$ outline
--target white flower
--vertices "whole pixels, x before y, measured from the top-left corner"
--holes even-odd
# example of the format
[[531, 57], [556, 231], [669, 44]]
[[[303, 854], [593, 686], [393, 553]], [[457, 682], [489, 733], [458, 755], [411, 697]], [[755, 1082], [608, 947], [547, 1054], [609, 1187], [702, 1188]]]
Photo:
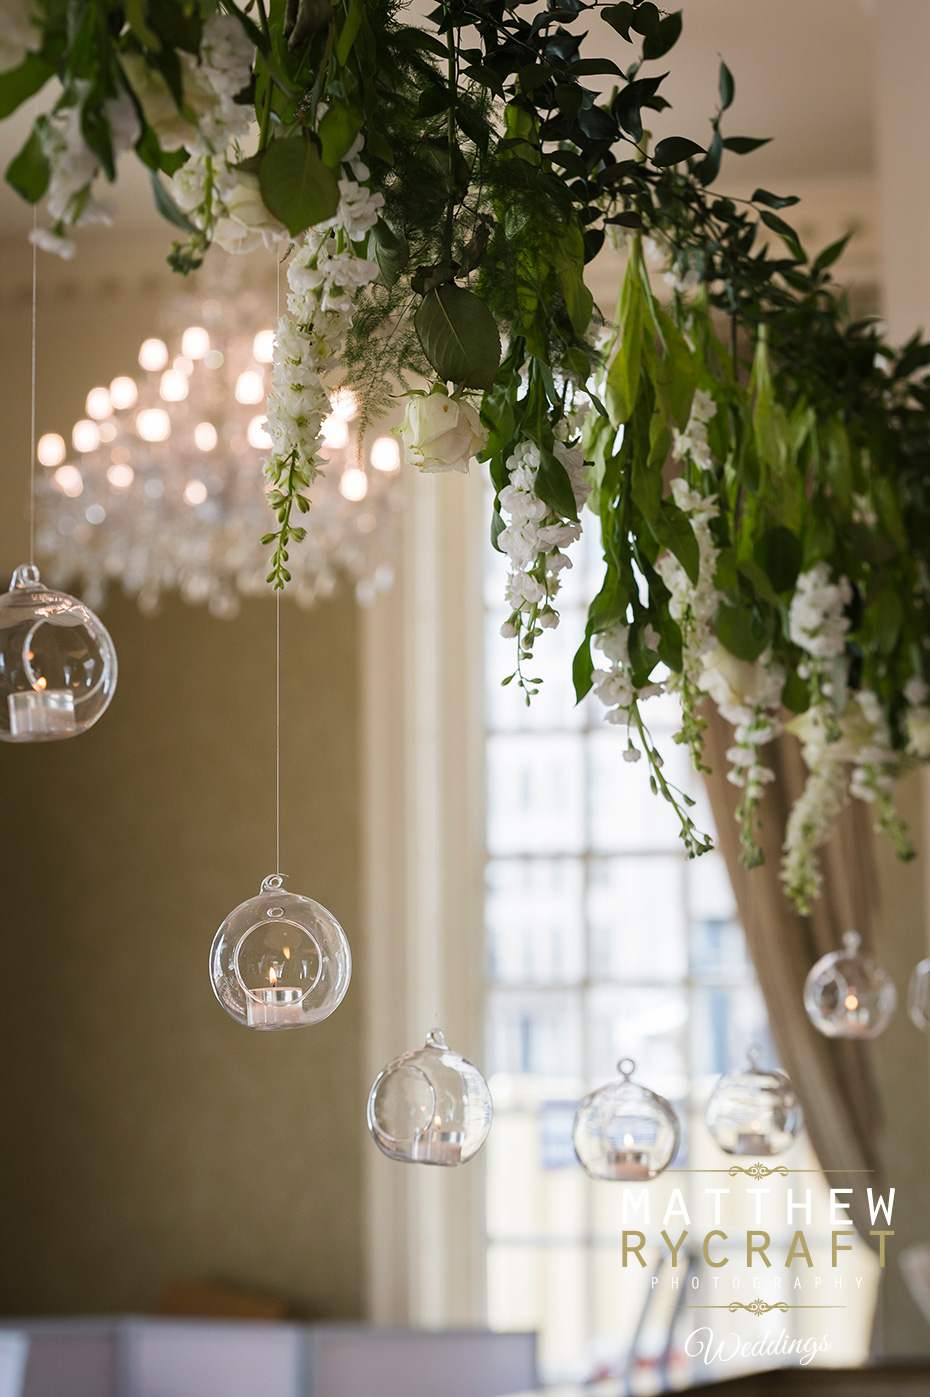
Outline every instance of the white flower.
[[37, 52], [42, 48], [43, 33], [39, 18], [40, 11], [36, 0], [3, 0], [0, 4], [0, 73], [7, 72], [20, 66], [29, 52]]
[[258, 176], [244, 172], [237, 172], [237, 178], [231, 191], [224, 196], [225, 215], [218, 220], [214, 232], [214, 241], [228, 253], [248, 253], [263, 245], [270, 249], [286, 234], [286, 230], [270, 213], [262, 200]]
[[49, 229], [39, 227], [29, 233], [29, 241], [42, 250], [56, 254], [64, 260], [70, 260], [74, 257], [76, 250], [76, 245], [73, 241]]
[[[155, 133], [163, 151], [196, 150], [200, 142], [197, 126], [182, 115], [166, 82], [159, 71], [149, 66], [141, 54], [128, 51], [121, 55], [121, 62], [129, 82], [141, 106], [146, 121]], [[215, 99], [206, 84], [195, 79], [196, 68], [182, 62], [184, 101], [197, 119], [206, 116]]]
[[835, 583], [831, 582], [829, 565], [823, 560], [799, 576], [789, 611], [789, 631], [791, 640], [816, 659], [828, 659], [841, 655], [845, 648], [845, 637], [849, 627], [849, 619], [842, 613], [852, 600], [852, 589], [848, 579], [842, 577]]
[[425, 472], [468, 472], [470, 459], [487, 445], [487, 434], [482, 426], [477, 410], [463, 400], [449, 397], [443, 389], [426, 395], [412, 395], [408, 400], [406, 415], [399, 432], [405, 447], [407, 463]]
[[[697, 681], [699, 688], [710, 695], [723, 717], [735, 725], [742, 721], [746, 712], [755, 708], [774, 709], [778, 707], [785, 677], [784, 670], [771, 664], [769, 652], [753, 663], [736, 658], [723, 646], [718, 644], [702, 658], [702, 668]], [[775, 735], [773, 727], [768, 737]]]

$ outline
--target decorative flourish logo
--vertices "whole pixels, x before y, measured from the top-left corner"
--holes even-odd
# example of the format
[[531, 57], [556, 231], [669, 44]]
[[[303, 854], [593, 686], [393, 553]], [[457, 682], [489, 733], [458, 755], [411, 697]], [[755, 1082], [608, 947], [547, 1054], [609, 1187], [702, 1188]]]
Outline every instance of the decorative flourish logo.
[[736, 1301], [731, 1302], [728, 1307], [732, 1313], [742, 1310], [747, 1311], [759, 1317], [774, 1310], [785, 1312], [791, 1307], [784, 1301], [770, 1303], [758, 1298], [748, 1303], [744, 1303]]
[[767, 1166], [757, 1162], [748, 1167], [744, 1167], [735, 1165], [729, 1168], [729, 1174], [732, 1178], [739, 1174], [745, 1174], [757, 1179], [766, 1178], [774, 1174], [778, 1174], [784, 1177], [788, 1177], [789, 1171], [785, 1165], [773, 1166]]

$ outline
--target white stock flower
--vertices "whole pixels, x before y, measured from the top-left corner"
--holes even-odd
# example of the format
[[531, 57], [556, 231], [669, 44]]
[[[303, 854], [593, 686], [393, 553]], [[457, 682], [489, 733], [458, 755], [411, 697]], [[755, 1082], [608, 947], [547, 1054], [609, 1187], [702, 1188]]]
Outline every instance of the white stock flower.
[[757, 708], [774, 709], [778, 707], [785, 677], [782, 667], [771, 665], [770, 656], [768, 652], [755, 662], [748, 662], [735, 657], [722, 644], [718, 644], [702, 658], [702, 666], [697, 686], [710, 695], [722, 716], [735, 725], [743, 721], [748, 713]]
[[223, 200], [224, 214], [218, 219], [214, 231], [214, 241], [228, 253], [248, 253], [263, 245], [270, 249], [286, 234], [286, 230], [269, 212], [262, 199], [258, 177], [247, 172], [236, 172], [235, 182]]
[[822, 561], [799, 576], [789, 611], [789, 631], [791, 640], [816, 659], [830, 659], [842, 654], [845, 648], [845, 637], [849, 627], [849, 619], [843, 614], [852, 599], [852, 588], [847, 578], [841, 577], [836, 583], [832, 582], [828, 564]]
[[425, 472], [468, 472], [470, 460], [487, 445], [487, 434], [481, 424], [477, 410], [463, 400], [449, 397], [443, 389], [426, 395], [414, 394], [408, 400], [406, 414], [399, 433], [404, 444], [407, 463]]

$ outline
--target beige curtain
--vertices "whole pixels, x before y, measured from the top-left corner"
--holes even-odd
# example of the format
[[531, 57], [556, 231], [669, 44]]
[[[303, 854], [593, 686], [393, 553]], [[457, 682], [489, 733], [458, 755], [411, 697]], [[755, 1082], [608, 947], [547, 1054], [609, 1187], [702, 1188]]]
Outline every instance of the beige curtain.
[[876, 1185], [877, 1177], [843, 1172], [878, 1168], [879, 1103], [870, 1043], [830, 1040], [815, 1031], [801, 1001], [805, 978], [816, 958], [840, 946], [843, 933], [855, 929], [870, 946], [876, 885], [873, 865], [870, 811], [861, 801], [852, 801], [842, 816], [834, 836], [821, 852], [825, 887], [810, 917], [797, 916], [783, 893], [778, 874], [787, 816], [804, 783], [805, 769], [797, 740], [785, 734], [765, 747], [765, 761], [775, 770], [776, 780], [767, 786], [762, 808], [764, 865], [749, 872], [739, 862], [739, 830], [733, 815], [740, 793], [726, 778], [726, 749], [732, 745], [732, 727], [706, 704], [706, 754], [712, 773], [706, 780], [719, 846], [726, 862], [749, 947], [769, 1013], [774, 1040], [782, 1060], [800, 1096], [810, 1139], [832, 1187], [856, 1187], [852, 1217], [857, 1228], [868, 1242], [869, 1221], [864, 1185]]

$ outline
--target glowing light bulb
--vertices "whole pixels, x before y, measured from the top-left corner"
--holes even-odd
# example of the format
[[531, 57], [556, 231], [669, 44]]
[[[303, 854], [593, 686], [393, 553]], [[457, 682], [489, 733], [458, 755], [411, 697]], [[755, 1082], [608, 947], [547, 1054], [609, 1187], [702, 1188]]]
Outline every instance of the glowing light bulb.
[[151, 442], [158, 442], [166, 440], [170, 435], [171, 428], [170, 419], [167, 412], [160, 408], [141, 409], [136, 417], [136, 426], [139, 436], [144, 440]]
[[186, 355], [182, 354], [176, 356], [172, 362], [172, 368], [177, 372], [182, 374], [189, 379], [193, 372], [194, 366], [194, 361]]
[[118, 376], [111, 382], [109, 390], [113, 408], [119, 410], [126, 410], [134, 406], [138, 397], [138, 389], [134, 380], [127, 376]]
[[79, 469], [72, 465], [64, 465], [55, 471], [54, 480], [59, 489], [69, 498], [75, 498], [83, 492], [83, 478]]
[[368, 480], [364, 471], [356, 467], [351, 467], [343, 472], [340, 482], [340, 490], [344, 498], [352, 502], [360, 501], [366, 496], [368, 489]]
[[191, 360], [201, 360], [210, 349], [210, 338], [209, 333], [203, 326], [190, 326], [184, 331], [181, 343], [182, 353]]
[[625, 1148], [629, 1149], [634, 1146], [634, 1138], [631, 1134], [627, 1133], [623, 1137], [623, 1143]]
[[329, 416], [322, 422], [321, 433], [323, 441], [326, 445], [335, 449], [341, 449], [347, 445], [349, 438], [349, 428], [345, 421], [334, 416]]
[[127, 464], [112, 464], [107, 471], [107, 477], [111, 486], [116, 489], [126, 489], [132, 484], [134, 477], [133, 468]]
[[198, 450], [204, 452], [212, 451], [216, 447], [218, 438], [216, 428], [210, 422], [200, 422], [194, 428], [194, 439]]
[[271, 363], [273, 359], [275, 332], [271, 329], [259, 331], [255, 336], [253, 342], [253, 358], [260, 363]]
[[37, 444], [37, 458], [40, 464], [46, 467], [57, 467], [65, 460], [66, 450], [64, 439], [56, 433], [49, 433], [41, 436]]
[[201, 480], [193, 479], [187, 483], [183, 492], [183, 499], [188, 505], [195, 506], [202, 504], [206, 501], [208, 493], [206, 485]]
[[115, 425], [112, 421], [105, 421], [98, 424], [99, 440], [105, 444], [111, 442], [116, 439], [117, 429]]
[[247, 434], [249, 443], [253, 448], [261, 450], [268, 449], [272, 446], [272, 439], [266, 429], [266, 419], [262, 417], [254, 417], [249, 424]]
[[855, 993], [849, 993], [844, 1000], [844, 1004], [847, 1011], [855, 1011], [859, 1006], [859, 1000]]
[[161, 339], [151, 338], [144, 341], [140, 348], [138, 358], [140, 366], [146, 370], [156, 372], [163, 369], [167, 364], [169, 356], [167, 346]]
[[356, 394], [348, 389], [340, 389], [331, 395], [331, 407], [333, 416], [344, 421], [354, 420], [358, 413], [358, 400]]
[[75, 449], [82, 453], [87, 453], [95, 450], [99, 445], [100, 439], [97, 424], [89, 419], [77, 421], [72, 430], [72, 443]]
[[236, 400], [242, 404], [256, 404], [262, 401], [264, 394], [264, 384], [262, 374], [256, 370], [246, 370], [239, 374], [236, 384], [235, 393]]
[[369, 455], [372, 466], [377, 470], [387, 473], [396, 471], [400, 465], [400, 446], [394, 437], [384, 436], [376, 439], [372, 444]]
[[88, 417], [99, 421], [104, 419], [112, 413], [112, 403], [109, 390], [104, 386], [92, 388], [87, 394], [85, 406]]
[[163, 372], [160, 383], [160, 395], [164, 401], [177, 402], [184, 400], [188, 396], [189, 388], [187, 377], [176, 369], [172, 368]]

